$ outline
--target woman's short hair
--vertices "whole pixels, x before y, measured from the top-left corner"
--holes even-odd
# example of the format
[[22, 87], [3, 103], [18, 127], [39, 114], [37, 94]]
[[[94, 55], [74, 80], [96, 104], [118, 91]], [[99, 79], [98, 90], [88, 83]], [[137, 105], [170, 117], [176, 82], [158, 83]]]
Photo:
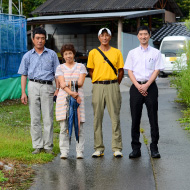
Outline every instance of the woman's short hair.
[[67, 44], [63, 45], [60, 51], [62, 57], [63, 57], [63, 53], [66, 51], [72, 51], [75, 56], [76, 52], [76, 51], [73, 44]]

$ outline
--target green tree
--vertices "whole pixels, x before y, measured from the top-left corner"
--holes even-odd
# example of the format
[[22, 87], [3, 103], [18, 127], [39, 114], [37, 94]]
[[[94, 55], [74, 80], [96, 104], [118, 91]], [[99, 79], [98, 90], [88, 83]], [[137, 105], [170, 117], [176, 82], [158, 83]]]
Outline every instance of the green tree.
[[190, 9], [190, 0], [175, 0], [178, 5], [180, 8], [183, 14], [183, 16], [181, 20], [184, 21], [188, 18]]
[[[45, 2], [47, 0], [21, 0], [23, 3], [23, 16], [24, 14], [27, 18], [32, 16], [30, 15], [32, 14], [29, 14], [39, 6]], [[3, 9], [3, 13], [8, 13], [9, 11], [8, 12], [9, 6], [9, 0], [3, 0], [3, 6], [2, 4]], [[13, 6], [12, 7], [12, 13], [14, 14], [18, 14], [18, 13], [17, 9]], [[14, 4], [18, 7], [18, 0], [12, 0]]]

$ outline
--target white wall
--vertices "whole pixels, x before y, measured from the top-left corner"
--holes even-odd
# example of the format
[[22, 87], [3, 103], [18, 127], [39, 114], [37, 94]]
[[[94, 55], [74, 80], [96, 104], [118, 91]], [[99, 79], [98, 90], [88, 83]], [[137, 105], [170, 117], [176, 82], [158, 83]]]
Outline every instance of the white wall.
[[[130, 34], [126, 33], [122, 33], [122, 52], [124, 60], [125, 61], [127, 57], [129, 51], [139, 46], [140, 45], [139, 41], [137, 37], [137, 35]], [[150, 44], [153, 48], [154, 47], [153, 42], [153, 41], [151, 38], [149, 41], [149, 46]]]

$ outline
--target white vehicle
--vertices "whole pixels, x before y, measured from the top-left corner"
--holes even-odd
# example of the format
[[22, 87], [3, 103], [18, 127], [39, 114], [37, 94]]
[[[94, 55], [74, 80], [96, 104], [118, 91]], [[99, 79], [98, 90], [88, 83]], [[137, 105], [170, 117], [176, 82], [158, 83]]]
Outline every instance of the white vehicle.
[[163, 39], [161, 43], [160, 48], [160, 49], [164, 63], [165, 68], [163, 72], [165, 74], [170, 74], [174, 71], [180, 71], [182, 67], [186, 67], [187, 62], [187, 58], [185, 52], [184, 54], [184, 49], [189, 39], [190, 41], [190, 37], [184, 36], [169, 36], [164, 38]]

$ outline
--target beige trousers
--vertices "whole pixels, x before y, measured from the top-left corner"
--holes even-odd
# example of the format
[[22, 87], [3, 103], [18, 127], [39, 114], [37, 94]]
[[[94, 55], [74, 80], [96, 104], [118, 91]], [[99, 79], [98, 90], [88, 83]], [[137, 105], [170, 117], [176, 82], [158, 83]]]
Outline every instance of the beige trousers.
[[[31, 133], [33, 148], [37, 148], [52, 149], [53, 147], [53, 108], [54, 110], [53, 104], [53, 100], [54, 90], [53, 85], [43, 84], [42, 84], [35, 82], [29, 81], [28, 85], [28, 89], [29, 107], [31, 119]], [[41, 120], [41, 114], [42, 116], [43, 123], [44, 127], [42, 131]]]
[[94, 148], [95, 150], [104, 151], [105, 148], [103, 143], [102, 124], [105, 106], [107, 106], [108, 111], [112, 122], [112, 151], [122, 150], [122, 140], [120, 124], [120, 115], [121, 101], [121, 97], [119, 85], [118, 83], [115, 83], [111, 84], [93, 84], [92, 93], [92, 102], [94, 113]]
[[[60, 127], [59, 144], [61, 154], [68, 154], [69, 152], [69, 134], [67, 133], [66, 120], [62, 120], [64, 121], [60, 121]], [[79, 141], [79, 144], [76, 140], [76, 152], [81, 153], [85, 152], [84, 151], [84, 145], [85, 141], [84, 134], [83, 123], [80, 123]], [[73, 130], [73, 136], [74, 134], [74, 128]]]

